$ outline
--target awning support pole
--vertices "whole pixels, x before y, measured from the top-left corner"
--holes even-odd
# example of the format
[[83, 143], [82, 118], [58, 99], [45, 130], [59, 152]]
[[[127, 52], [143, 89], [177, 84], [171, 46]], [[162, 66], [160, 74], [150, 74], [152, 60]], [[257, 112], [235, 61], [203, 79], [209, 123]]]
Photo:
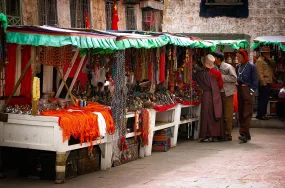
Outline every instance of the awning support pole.
[[[71, 92], [76, 81], [81, 70], [83, 64], [86, 57], [86, 55], [84, 55], [81, 59], [78, 67], [75, 74], [71, 84], [69, 88], [70, 90]], [[65, 98], [68, 99], [69, 93], [67, 93]]]
[[67, 70], [66, 74], [65, 74], [63, 79], [59, 87], [55, 97], [58, 98], [60, 95], [64, 86], [64, 81], [65, 83], [71, 71], [78, 56], [80, 50], [78, 48], [75, 53], [71, 62], [71, 65]]

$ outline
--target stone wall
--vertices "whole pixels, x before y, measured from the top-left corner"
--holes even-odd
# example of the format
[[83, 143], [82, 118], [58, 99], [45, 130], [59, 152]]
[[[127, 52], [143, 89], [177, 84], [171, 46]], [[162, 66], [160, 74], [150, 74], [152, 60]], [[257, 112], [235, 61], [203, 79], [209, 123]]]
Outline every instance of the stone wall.
[[26, 25], [39, 25], [38, 12], [38, 1], [36, 0], [22, 0], [21, 4], [22, 8], [22, 16], [23, 24]]
[[126, 14], [125, 5], [123, 1], [119, 1], [118, 3], [118, 7], [117, 9], [119, 18], [118, 27], [119, 30], [125, 30], [126, 28], [126, 16], [125, 18]]
[[249, 17], [244, 19], [240, 19], [225, 17], [205, 18], [199, 17], [200, 5], [201, 0], [165, 0], [165, 7], [163, 21], [163, 31], [167, 32], [180, 33], [235, 33], [246, 34], [250, 35], [252, 40], [258, 36], [271, 35], [285, 35], [285, 0], [249, 0]]
[[70, 11], [70, 0], [57, 0], [57, 9], [58, 25], [59, 27], [68, 28], [72, 27], [71, 26]]
[[94, 29], [105, 30], [106, 30], [106, 5], [105, 0], [92, 0], [91, 5], [92, 22], [92, 26]]
[[[90, 0], [91, 14], [91, 21], [93, 29], [106, 30], [106, 0]], [[38, 12], [38, 0], [22, 0], [22, 17], [24, 25], [39, 25]], [[62, 27], [67, 28], [71, 27], [70, 12], [70, 0], [57, 0], [58, 27]], [[125, 5], [123, 1], [118, 1], [118, 9], [119, 21], [118, 25], [120, 30], [126, 30], [126, 16]], [[139, 4], [135, 5], [137, 20], [137, 29], [142, 31], [142, 10]]]

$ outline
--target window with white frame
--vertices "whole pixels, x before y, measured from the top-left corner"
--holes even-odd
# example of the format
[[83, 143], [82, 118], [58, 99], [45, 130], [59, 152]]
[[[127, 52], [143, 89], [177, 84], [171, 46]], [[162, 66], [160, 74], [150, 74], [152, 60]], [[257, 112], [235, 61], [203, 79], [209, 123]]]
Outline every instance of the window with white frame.
[[21, 11], [21, 1], [19, 0], [0, 0], [0, 12], [5, 14], [7, 17], [9, 26], [10, 25], [20, 25], [22, 24]]
[[71, 23], [71, 27], [76, 28], [86, 28], [86, 16], [88, 16], [89, 22], [91, 24], [90, 20], [91, 16], [90, 11], [90, 0], [70, 0], [70, 5]]
[[137, 28], [136, 12], [135, 7], [132, 5], [126, 5], [126, 29], [129, 30], [136, 30]]
[[41, 25], [46, 25], [53, 26], [57, 26], [58, 22], [57, 17], [57, 0], [38, 0], [39, 19], [40, 26]]

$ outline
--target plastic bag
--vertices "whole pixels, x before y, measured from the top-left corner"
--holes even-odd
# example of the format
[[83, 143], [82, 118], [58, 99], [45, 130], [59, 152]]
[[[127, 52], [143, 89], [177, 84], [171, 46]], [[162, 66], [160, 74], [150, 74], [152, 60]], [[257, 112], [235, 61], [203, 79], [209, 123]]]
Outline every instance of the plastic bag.
[[279, 94], [279, 98], [285, 99], [285, 87], [284, 87], [280, 90]]

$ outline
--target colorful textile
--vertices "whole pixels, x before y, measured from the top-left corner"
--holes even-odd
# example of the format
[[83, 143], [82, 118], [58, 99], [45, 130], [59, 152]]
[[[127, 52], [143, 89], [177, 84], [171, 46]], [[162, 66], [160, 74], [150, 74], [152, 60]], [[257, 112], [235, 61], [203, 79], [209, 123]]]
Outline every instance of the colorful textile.
[[201, 104], [201, 101], [181, 101], [178, 103], [185, 105], [197, 106], [197, 105]]
[[8, 44], [8, 62], [9, 62], [7, 66], [6, 67], [5, 87], [5, 95], [8, 96], [12, 93], [12, 91], [15, 85], [15, 81], [16, 63], [16, 49], [18, 45], [16, 44]]
[[114, 0], [113, 14], [112, 21], [112, 30], [118, 30], [118, 26], [119, 18], [117, 10], [117, 7], [116, 0]]
[[[105, 133], [102, 129], [101, 125], [98, 124], [102, 122], [102, 117], [99, 117], [98, 114], [99, 113], [103, 116], [106, 124], [106, 130], [108, 134], [113, 134], [115, 131], [115, 127], [114, 122], [111, 115], [108, 111], [103, 105], [99, 105], [94, 103], [88, 103], [88, 106], [83, 108], [79, 107], [71, 107], [66, 110], [57, 110], [45, 111], [40, 114], [46, 116], [52, 116], [59, 117], [59, 125], [62, 129], [63, 141], [69, 140], [72, 135], [75, 139], [80, 139], [80, 143], [86, 142], [90, 142], [90, 149], [92, 149], [93, 141], [99, 138], [105, 134]], [[101, 128], [101, 133], [99, 132]]]
[[209, 70], [210, 74], [214, 76], [218, 82], [220, 90], [222, 87], [223, 89], [223, 83], [222, 76], [219, 70], [218, 70], [214, 68], [210, 69]]
[[172, 104], [168, 105], [163, 105], [165, 106], [160, 105], [156, 105], [153, 107], [156, 111], [160, 112], [164, 112], [170, 109], [175, 107], [177, 104]]
[[165, 52], [161, 52], [160, 56], [159, 71], [159, 82], [161, 83], [165, 81]]
[[[29, 99], [31, 98], [32, 84], [32, 70], [31, 66], [30, 66], [23, 79], [21, 83], [20, 95], [24, 96]], [[26, 66], [29, 62], [31, 57], [31, 46], [24, 45], [23, 47], [22, 45], [22, 56], [21, 54], [22, 60], [21, 71], [23, 72]]]
[[6, 16], [2, 13], [0, 15], [1, 28], [2, 26], [4, 29], [5, 32], [8, 26], [8, 21]]

